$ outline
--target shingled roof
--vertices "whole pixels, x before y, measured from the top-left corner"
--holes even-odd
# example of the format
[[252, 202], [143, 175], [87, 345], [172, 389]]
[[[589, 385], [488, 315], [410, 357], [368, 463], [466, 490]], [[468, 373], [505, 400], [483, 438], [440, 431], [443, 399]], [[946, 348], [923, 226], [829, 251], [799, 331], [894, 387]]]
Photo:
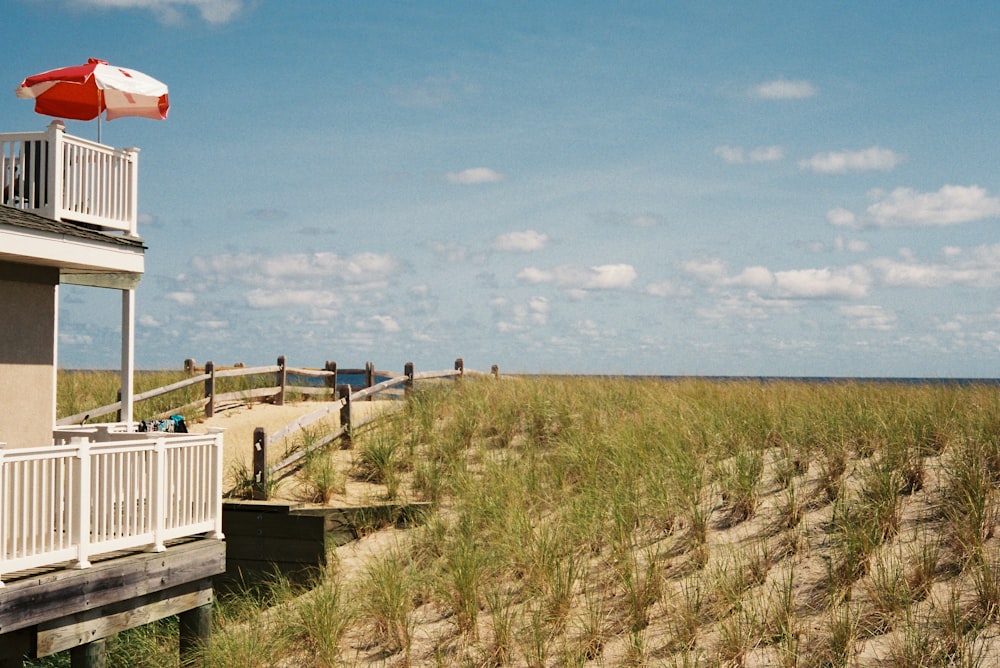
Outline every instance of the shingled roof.
[[145, 243], [141, 239], [112, 234], [90, 229], [79, 224], [53, 220], [37, 214], [5, 205], [0, 204], [0, 225], [6, 225], [44, 233], [48, 235], [55, 235], [96, 242], [134, 249], [146, 249]]

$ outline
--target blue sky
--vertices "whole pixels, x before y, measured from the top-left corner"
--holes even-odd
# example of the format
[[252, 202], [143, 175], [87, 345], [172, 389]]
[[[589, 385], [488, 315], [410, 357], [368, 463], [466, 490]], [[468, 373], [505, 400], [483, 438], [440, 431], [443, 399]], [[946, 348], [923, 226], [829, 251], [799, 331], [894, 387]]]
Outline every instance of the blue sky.
[[[12, 91], [29, 74], [97, 57], [148, 73], [171, 86], [168, 120], [121, 119], [102, 125], [104, 144], [140, 147], [140, 233], [150, 247], [138, 296], [137, 361], [140, 368], [178, 368], [184, 358], [269, 365], [281, 353], [295, 366], [376, 364], [381, 369], [440, 369], [462, 356], [468, 368], [526, 372], [971, 377], [1000, 377], [1000, 150], [1000, 6], [996, 3], [567, 2], [523, 3], [182, 0], [15, 0], [4, 7], [9, 47], [0, 65], [10, 93], [0, 105], [0, 131], [41, 131], [48, 122]], [[65, 367], [113, 367], [117, 361], [118, 295], [110, 291], [62, 288], [60, 362]], [[69, 121], [69, 133], [96, 139], [96, 124]]]

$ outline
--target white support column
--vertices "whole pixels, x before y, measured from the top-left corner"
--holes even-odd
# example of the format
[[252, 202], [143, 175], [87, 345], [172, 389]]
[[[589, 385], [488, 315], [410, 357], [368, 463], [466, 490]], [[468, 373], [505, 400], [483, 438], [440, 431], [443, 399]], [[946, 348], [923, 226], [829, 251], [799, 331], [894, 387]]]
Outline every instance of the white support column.
[[122, 420], [132, 431], [134, 401], [134, 347], [135, 325], [135, 289], [126, 289], [122, 291], [121, 353], [121, 368], [120, 375], [122, 414]]

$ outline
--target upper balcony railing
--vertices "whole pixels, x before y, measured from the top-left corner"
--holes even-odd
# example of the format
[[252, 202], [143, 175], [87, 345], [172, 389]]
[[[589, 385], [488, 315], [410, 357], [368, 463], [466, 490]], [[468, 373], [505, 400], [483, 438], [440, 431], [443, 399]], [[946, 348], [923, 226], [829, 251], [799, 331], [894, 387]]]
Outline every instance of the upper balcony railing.
[[44, 133], [0, 133], [0, 203], [36, 213], [54, 220], [90, 224], [106, 230], [121, 231], [132, 237], [137, 236], [138, 148], [117, 149], [66, 134], [63, 121], [52, 121]]

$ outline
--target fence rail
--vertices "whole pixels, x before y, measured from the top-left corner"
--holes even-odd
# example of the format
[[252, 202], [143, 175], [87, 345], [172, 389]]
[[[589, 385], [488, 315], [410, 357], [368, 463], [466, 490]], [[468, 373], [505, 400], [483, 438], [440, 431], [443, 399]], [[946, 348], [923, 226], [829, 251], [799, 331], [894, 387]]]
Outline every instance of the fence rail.
[[[134, 395], [135, 404], [204, 383], [204, 397], [174, 410], [204, 409], [205, 417], [212, 417], [220, 403], [231, 401], [269, 401], [282, 406], [288, 394], [293, 393], [306, 396], [335, 394], [340, 385], [339, 380], [345, 375], [365, 377], [366, 386], [355, 399], [373, 399], [378, 395], [402, 384], [403, 380], [388, 384], [375, 382], [375, 378], [389, 376], [390, 372], [378, 371], [370, 361], [364, 368], [338, 368], [335, 362], [326, 362], [323, 370], [286, 366], [285, 356], [280, 356], [275, 365], [217, 369], [212, 361], [206, 362], [203, 373], [197, 373], [192, 360], [185, 361], [185, 368], [195, 375], [163, 387], [150, 390]], [[217, 380], [253, 376], [265, 376], [271, 374], [275, 382], [260, 387], [222, 393], [217, 391]], [[73, 425], [121, 411], [123, 403], [116, 402], [57, 419], [57, 426]], [[410, 381], [459, 376], [465, 373], [464, 362], [459, 357], [453, 370], [416, 372]], [[321, 378], [325, 381], [323, 387], [288, 384], [288, 376]], [[404, 377], [412, 364], [408, 363], [404, 369]]]
[[144, 548], [162, 552], [167, 540], [206, 533], [221, 539], [221, 513], [223, 434], [196, 435], [116, 432], [111, 429], [77, 428], [57, 431], [58, 445], [23, 449], [0, 449], [0, 588], [4, 573], [71, 562], [78, 568], [88, 568], [91, 556], [120, 550]]

